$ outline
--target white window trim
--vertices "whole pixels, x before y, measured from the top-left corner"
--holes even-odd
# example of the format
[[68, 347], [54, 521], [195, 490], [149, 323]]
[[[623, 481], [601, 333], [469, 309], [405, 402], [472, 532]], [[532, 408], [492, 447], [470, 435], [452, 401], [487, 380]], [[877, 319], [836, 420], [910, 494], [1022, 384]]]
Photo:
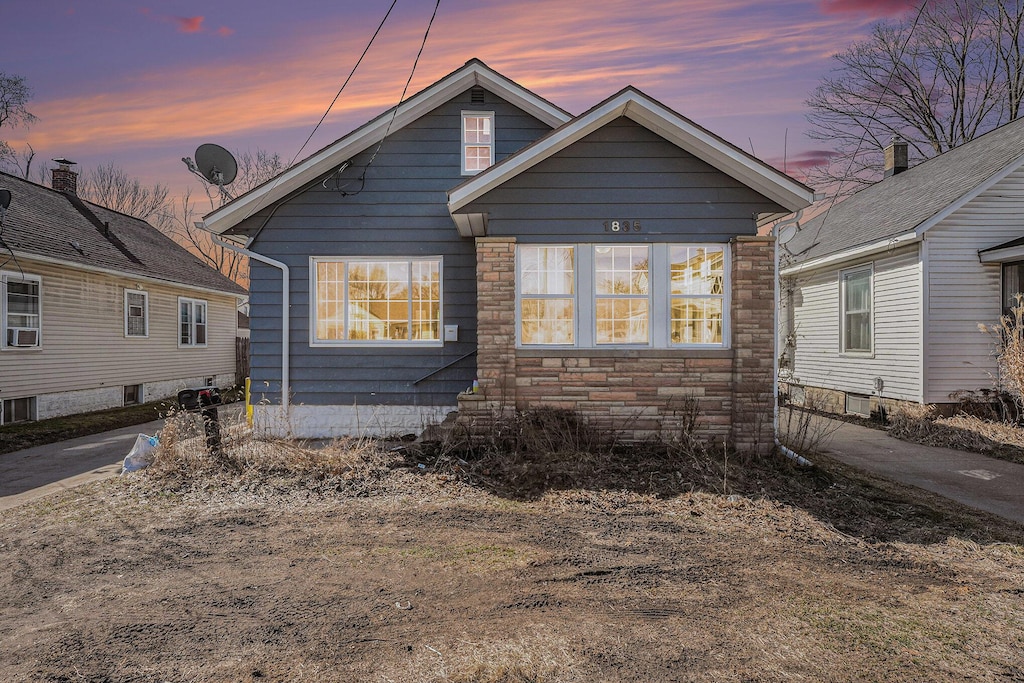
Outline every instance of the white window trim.
[[[175, 332], [179, 348], [205, 348], [208, 346], [210, 331], [209, 306], [207, 300], [184, 297], [178, 297], [177, 299]], [[195, 317], [194, 313], [196, 304], [202, 304], [205, 309], [206, 315], [206, 342], [201, 344], [195, 343], [196, 334], [195, 329]], [[193, 312], [190, 331], [190, 335], [191, 343], [182, 343], [181, 338], [181, 303], [189, 303], [193, 308]]]
[[[839, 304], [839, 347], [840, 355], [853, 357], [868, 358], [874, 357], [875, 314], [874, 287], [874, 263], [868, 263], [840, 270], [838, 274]], [[847, 319], [846, 300], [846, 280], [848, 276], [864, 272], [868, 273], [869, 299], [870, 303], [869, 316], [870, 333], [869, 338], [870, 350], [847, 350], [846, 345]]]
[[[143, 290], [124, 288], [124, 337], [130, 339], [148, 339], [150, 329], [148, 291]], [[129, 294], [143, 295], [143, 316], [146, 333], [143, 335], [129, 333]]]
[[460, 119], [461, 163], [461, 174], [467, 176], [474, 176], [486, 169], [474, 170], [467, 170], [466, 164], [467, 158], [467, 148], [471, 146], [476, 147], [480, 147], [485, 146], [484, 143], [468, 143], [466, 140], [466, 117], [482, 117], [490, 119], [491, 137], [491, 142], [487, 145], [490, 152], [490, 157], [488, 168], [495, 163], [495, 144], [496, 140], [494, 115], [494, 111], [461, 111]]
[[[0, 271], [0, 351], [13, 352], [37, 352], [43, 349], [43, 289], [41, 276], [13, 271]], [[39, 311], [38, 340], [36, 346], [26, 347], [7, 346], [7, 307], [8, 303], [7, 284], [10, 279], [21, 282], [32, 281], [38, 283], [39, 291]]]
[[[309, 300], [310, 304], [309, 327], [309, 346], [313, 348], [334, 347], [364, 347], [387, 348], [414, 347], [444, 347], [444, 266], [443, 257], [438, 255], [432, 256], [381, 255], [349, 257], [341, 256], [323, 256], [309, 257]], [[417, 262], [436, 262], [438, 266], [439, 298], [439, 340], [317, 340], [317, 313], [318, 309], [317, 292], [317, 264], [341, 262], [349, 263], [382, 261], [403, 261], [411, 264]], [[348, 292], [346, 283], [345, 295], [347, 300]]]
[[[521, 350], [570, 348], [584, 350], [674, 349], [679, 350], [727, 350], [731, 348], [731, 261], [730, 246], [726, 243], [651, 243], [629, 242], [597, 243], [521, 243], [515, 247], [515, 303], [516, 347]], [[647, 246], [650, 250], [649, 286], [650, 336], [648, 343], [622, 344], [597, 344], [596, 295], [594, 284], [594, 248], [607, 246]], [[574, 248], [574, 293], [571, 297], [574, 303], [574, 343], [524, 344], [522, 340], [522, 289], [519, 246]], [[723, 252], [723, 300], [722, 344], [697, 344], [673, 343], [671, 339], [671, 294], [670, 251], [671, 247], [700, 247], [721, 248]], [[551, 298], [571, 298], [566, 295]]]

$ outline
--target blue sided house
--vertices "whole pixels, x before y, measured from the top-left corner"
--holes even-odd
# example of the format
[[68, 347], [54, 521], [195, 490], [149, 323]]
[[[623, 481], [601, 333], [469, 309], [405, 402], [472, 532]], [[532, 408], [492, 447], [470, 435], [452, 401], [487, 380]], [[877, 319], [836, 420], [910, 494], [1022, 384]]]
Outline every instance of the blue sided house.
[[597, 423], [628, 428], [637, 439], [672, 425], [681, 402], [698, 401], [703, 435], [756, 449], [771, 441], [760, 410], [772, 391], [774, 352], [774, 242], [757, 234], [759, 223], [810, 205], [812, 190], [719, 138], [634, 88], [626, 88], [576, 117], [473, 59], [464, 66], [267, 182], [205, 217], [205, 228], [252, 254], [250, 312], [252, 380], [257, 425], [268, 432], [306, 437], [419, 430], [459, 409], [461, 420], [543, 405], [574, 410]]

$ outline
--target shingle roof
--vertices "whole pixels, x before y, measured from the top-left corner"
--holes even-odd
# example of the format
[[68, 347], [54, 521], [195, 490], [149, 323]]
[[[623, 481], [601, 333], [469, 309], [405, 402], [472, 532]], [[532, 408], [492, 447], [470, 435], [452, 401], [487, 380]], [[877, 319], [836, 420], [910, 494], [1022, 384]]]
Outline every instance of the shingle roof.
[[792, 262], [800, 263], [880, 241], [913, 231], [924, 223], [973, 191], [994, 175], [1014, 162], [1024, 163], [1024, 118], [1019, 118], [969, 142], [864, 189], [807, 222], [786, 247], [795, 257]]
[[[35, 255], [72, 264], [158, 279], [179, 284], [235, 294], [245, 294], [244, 289], [206, 264], [147, 222], [7, 174], [0, 173], [0, 188], [11, 190], [12, 202], [4, 218], [0, 238], [16, 254]], [[4, 262], [7, 249], [0, 245], [0, 262]]]

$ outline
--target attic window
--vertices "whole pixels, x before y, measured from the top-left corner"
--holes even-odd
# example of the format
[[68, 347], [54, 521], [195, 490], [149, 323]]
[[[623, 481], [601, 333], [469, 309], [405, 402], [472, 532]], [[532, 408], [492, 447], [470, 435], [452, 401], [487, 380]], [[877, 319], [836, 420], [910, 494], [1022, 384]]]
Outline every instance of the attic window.
[[464, 111], [462, 115], [462, 175], [473, 175], [487, 168], [493, 164], [494, 158], [493, 148], [494, 144], [494, 112]]

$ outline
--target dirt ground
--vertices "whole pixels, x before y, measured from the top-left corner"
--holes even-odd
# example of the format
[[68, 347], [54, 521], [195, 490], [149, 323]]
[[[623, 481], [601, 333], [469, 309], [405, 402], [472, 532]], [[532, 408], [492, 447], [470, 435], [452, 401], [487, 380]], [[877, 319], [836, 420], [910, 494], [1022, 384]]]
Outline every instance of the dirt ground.
[[698, 478], [682, 463], [630, 467], [631, 477], [608, 479], [582, 459], [529, 481], [476, 467], [474, 476], [395, 453], [337, 479], [222, 477], [170, 485], [141, 472], [0, 513], [0, 679], [7, 681], [173, 682], [254, 681], [636, 681], [1024, 681], [1024, 529], [936, 498], [856, 476], [827, 459], [809, 473], [781, 463], [719, 463]]

